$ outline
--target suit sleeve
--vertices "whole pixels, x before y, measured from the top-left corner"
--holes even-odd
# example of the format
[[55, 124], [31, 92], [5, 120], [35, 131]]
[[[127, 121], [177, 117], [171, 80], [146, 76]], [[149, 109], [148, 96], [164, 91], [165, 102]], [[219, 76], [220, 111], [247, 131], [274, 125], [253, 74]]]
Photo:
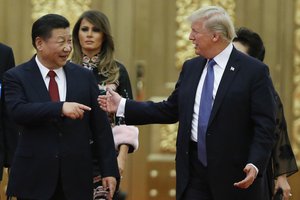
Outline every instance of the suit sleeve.
[[183, 75], [183, 71], [182, 71], [179, 78], [177, 82], [174, 90], [170, 96], [167, 99], [160, 102], [156, 102], [150, 101], [140, 102], [132, 100], [127, 100], [125, 107], [125, 118], [126, 124], [135, 125], [154, 124], [152, 123], [163, 124], [167, 124], [176, 123], [179, 118], [179, 105], [178, 96], [180, 85], [181, 79]]
[[253, 124], [253, 134], [254, 134], [250, 148], [249, 159], [249, 163], [253, 163], [259, 170], [259, 174], [264, 172], [270, 159], [272, 149], [274, 145], [275, 140], [275, 136], [274, 132], [275, 128], [275, 114], [276, 110], [274, 97], [273, 94], [274, 88], [271, 80], [268, 73], [267, 66], [265, 66], [260, 68], [255, 74], [255, 78], [252, 85], [251, 92], [251, 117]]
[[[22, 72], [18, 71], [18, 73], [14, 70], [8, 70], [4, 75], [4, 79], [3, 83], [4, 87], [4, 95], [5, 101], [7, 108], [15, 122], [21, 125], [28, 125], [42, 122], [46, 121], [57, 120], [61, 118], [62, 108], [64, 102], [29, 102], [27, 98], [23, 89], [22, 82], [19, 77]], [[13, 68], [16, 69], [18, 68]]]
[[276, 142], [272, 152], [272, 164], [274, 172], [274, 177], [277, 177], [283, 174], [285, 174], [289, 176], [297, 172], [298, 170], [297, 164], [290, 142], [287, 129], [287, 126], [284, 114], [283, 106], [281, 101], [280, 98], [277, 93], [276, 93], [275, 97], [277, 110], [276, 115], [276, 127], [275, 132], [276, 138]]

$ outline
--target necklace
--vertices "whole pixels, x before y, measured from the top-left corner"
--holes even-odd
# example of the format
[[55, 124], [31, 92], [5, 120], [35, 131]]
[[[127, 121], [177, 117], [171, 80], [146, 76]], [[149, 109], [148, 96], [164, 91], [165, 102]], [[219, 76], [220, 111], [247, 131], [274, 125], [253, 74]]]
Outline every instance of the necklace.
[[100, 53], [97, 54], [91, 58], [90, 58], [86, 55], [83, 54], [82, 63], [83, 66], [91, 70], [94, 70], [92, 69], [97, 68], [100, 62]]

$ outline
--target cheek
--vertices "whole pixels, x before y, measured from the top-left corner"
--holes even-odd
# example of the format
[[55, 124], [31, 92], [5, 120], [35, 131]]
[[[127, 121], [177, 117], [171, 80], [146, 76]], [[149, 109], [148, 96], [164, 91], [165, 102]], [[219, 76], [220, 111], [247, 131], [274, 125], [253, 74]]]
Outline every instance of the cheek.
[[80, 44], [81, 46], [83, 42], [84, 41], [84, 37], [85, 37], [83, 33], [81, 32], [79, 32], [78, 37]]
[[203, 44], [203, 40], [201, 38], [197, 37], [195, 37], [195, 42], [197, 46], [199, 46], [203, 45], [202, 42]]
[[102, 34], [100, 34], [96, 37], [97, 43], [98, 45], [96, 46], [102, 46], [102, 44], [104, 40], [104, 38]]

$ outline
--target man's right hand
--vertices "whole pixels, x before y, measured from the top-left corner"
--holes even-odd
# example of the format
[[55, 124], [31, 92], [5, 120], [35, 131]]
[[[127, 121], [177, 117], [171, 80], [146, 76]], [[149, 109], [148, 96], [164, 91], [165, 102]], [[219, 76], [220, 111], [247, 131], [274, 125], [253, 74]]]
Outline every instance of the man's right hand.
[[113, 89], [107, 88], [107, 94], [105, 95], [99, 95], [98, 98], [98, 102], [101, 109], [107, 112], [112, 113], [116, 113], [122, 97], [117, 93], [112, 90]]
[[72, 102], [64, 102], [62, 109], [62, 112], [63, 116], [68, 117], [72, 119], [82, 119], [85, 111], [90, 111], [91, 109], [91, 108], [83, 104]]

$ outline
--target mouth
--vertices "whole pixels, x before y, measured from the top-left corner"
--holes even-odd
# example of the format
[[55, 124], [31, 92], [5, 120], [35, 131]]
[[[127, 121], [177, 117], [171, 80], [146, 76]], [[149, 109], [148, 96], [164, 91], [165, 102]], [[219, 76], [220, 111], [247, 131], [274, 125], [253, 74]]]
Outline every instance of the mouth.
[[66, 60], [67, 60], [69, 56], [70, 55], [63, 55], [59, 57], [63, 59]]

